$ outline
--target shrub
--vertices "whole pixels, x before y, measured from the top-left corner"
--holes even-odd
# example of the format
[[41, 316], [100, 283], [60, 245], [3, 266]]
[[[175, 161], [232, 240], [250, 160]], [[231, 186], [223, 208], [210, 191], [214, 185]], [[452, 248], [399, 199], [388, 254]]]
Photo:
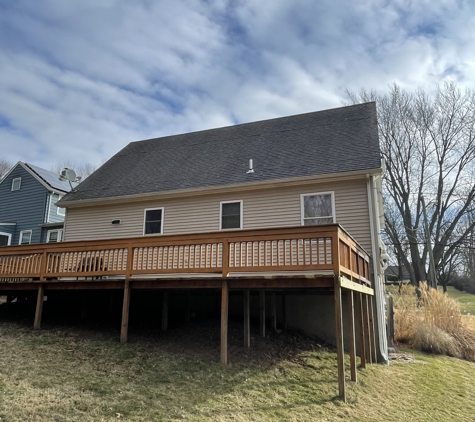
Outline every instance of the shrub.
[[475, 361], [475, 325], [473, 321], [475, 317], [463, 316], [459, 303], [442, 292], [438, 290], [428, 288], [427, 283], [422, 283], [419, 289], [419, 296], [413, 286], [404, 285], [395, 296], [394, 303], [395, 312], [394, 319], [396, 341], [407, 343], [417, 349], [429, 352], [448, 355]]

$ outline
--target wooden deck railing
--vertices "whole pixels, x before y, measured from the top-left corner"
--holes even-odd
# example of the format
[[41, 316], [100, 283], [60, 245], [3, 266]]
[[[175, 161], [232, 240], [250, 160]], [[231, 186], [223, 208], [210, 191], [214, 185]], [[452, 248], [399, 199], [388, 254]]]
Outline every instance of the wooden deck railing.
[[39, 281], [88, 277], [135, 278], [147, 275], [161, 277], [173, 274], [213, 274], [227, 278], [228, 274], [297, 271], [312, 271], [344, 276], [353, 280], [369, 284], [369, 256], [363, 249], [340, 225], [294, 227], [290, 228], [232, 231], [185, 235], [151, 236], [131, 238], [0, 247], [0, 282], [11, 282], [21, 280]]

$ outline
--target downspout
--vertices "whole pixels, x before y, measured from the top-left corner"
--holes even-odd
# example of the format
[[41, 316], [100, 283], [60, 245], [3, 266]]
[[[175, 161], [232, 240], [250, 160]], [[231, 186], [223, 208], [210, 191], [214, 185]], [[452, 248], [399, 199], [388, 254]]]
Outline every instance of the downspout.
[[376, 337], [378, 360], [383, 362], [389, 364], [387, 353], [388, 348], [387, 344], [386, 327], [386, 322], [384, 305], [385, 301], [382, 283], [382, 278], [380, 260], [380, 242], [379, 235], [380, 231], [379, 216], [379, 210], [377, 204], [378, 192], [373, 175], [367, 175], [367, 191], [370, 222], [371, 242], [373, 254], [373, 258], [374, 296], [375, 294], [374, 302], [376, 313], [376, 331], [378, 334]]

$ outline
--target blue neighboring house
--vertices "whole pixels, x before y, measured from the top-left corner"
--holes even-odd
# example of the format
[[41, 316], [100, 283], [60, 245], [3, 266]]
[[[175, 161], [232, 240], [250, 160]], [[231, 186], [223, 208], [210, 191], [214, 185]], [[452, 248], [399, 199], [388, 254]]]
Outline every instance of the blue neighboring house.
[[56, 207], [56, 202], [64, 195], [71, 190], [69, 182], [59, 180], [59, 175], [52, 172], [30, 164], [18, 162], [0, 182], [0, 246], [50, 242], [58, 242], [62, 240], [63, 229], [65, 214], [65, 209]]

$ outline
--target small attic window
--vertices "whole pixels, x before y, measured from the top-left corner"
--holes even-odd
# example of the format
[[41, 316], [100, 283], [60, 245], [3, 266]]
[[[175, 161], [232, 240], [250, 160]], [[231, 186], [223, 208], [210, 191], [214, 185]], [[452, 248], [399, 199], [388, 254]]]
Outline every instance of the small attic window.
[[21, 190], [20, 189], [21, 183], [21, 177], [17, 177], [19, 178], [14, 178], [12, 181], [11, 191]]

